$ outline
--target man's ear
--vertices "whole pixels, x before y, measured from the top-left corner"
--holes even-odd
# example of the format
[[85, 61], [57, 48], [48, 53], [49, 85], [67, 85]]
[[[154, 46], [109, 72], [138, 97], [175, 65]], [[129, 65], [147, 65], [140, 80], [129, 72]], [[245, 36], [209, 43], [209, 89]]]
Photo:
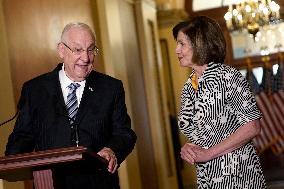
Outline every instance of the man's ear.
[[64, 56], [64, 50], [65, 50], [62, 43], [59, 43], [57, 46], [57, 51], [61, 59], [62, 58], [63, 60]]

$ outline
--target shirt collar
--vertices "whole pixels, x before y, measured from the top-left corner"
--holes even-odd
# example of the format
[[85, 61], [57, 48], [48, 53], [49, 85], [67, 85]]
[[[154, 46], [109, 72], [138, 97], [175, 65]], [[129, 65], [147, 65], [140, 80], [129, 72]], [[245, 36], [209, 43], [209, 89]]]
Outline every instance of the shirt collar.
[[64, 64], [63, 62], [62, 71], [62, 82], [63, 80], [62, 84], [62, 88], [64, 88], [64, 89], [68, 87], [71, 83], [76, 83], [80, 84], [80, 87], [85, 85], [86, 80], [85, 80], [78, 82], [72, 81], [67, 75], [64, 68], [65, 68]]

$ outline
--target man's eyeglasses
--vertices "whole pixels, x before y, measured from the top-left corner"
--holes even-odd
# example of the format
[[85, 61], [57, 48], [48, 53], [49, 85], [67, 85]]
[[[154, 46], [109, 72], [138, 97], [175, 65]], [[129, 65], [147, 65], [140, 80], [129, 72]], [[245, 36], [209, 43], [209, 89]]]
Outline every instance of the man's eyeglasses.
[[87, 51], [87, 54], [90, 55], [94, 55], [94, 56], [98, 55], [99, 49], [95, 46], [92, 48], [88, 48], [90, 49], [85, 50], [81, 48], [77, 48], [71, 49], [68, 45], [63, 42], [61, 42], [64, 46], [68, 48], [73, 54], [78, 55], [83, 55], [81, 54], [85, 51]]

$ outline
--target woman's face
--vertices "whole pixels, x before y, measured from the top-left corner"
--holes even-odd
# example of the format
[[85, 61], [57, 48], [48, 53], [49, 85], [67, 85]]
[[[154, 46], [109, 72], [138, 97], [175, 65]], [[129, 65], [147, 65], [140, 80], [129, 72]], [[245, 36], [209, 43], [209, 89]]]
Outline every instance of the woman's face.
[[177, 41], [177, 46], [175, 51], [178, 57], [180, 64], [180, 66], [185, 67], [191, 67], [195, 64], [192, 62], [193, 50], [193, 49], [190, 41], [186, 35], [182, 32], [180, 32], [182, 31], [178, 32]]

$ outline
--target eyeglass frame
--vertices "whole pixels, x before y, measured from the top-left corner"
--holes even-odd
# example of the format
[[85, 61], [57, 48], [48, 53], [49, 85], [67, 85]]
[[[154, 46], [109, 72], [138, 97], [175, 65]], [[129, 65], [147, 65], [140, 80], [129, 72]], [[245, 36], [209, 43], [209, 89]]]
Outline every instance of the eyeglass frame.
[[87, 50], [74, 48], [76, 49], [74, 50], [72, 50], [66, 43], [62, 42], [61, 42], [64, 46], [68, 48], [72, 53], [76, 55], [81, 55], [85, 50], [89, 56], [90, 54], [95, 56], [98, 55], [99, 51], [98, 47], [97, 47], [95, 44], [94, 49], [90, 50], [91, 49]]

